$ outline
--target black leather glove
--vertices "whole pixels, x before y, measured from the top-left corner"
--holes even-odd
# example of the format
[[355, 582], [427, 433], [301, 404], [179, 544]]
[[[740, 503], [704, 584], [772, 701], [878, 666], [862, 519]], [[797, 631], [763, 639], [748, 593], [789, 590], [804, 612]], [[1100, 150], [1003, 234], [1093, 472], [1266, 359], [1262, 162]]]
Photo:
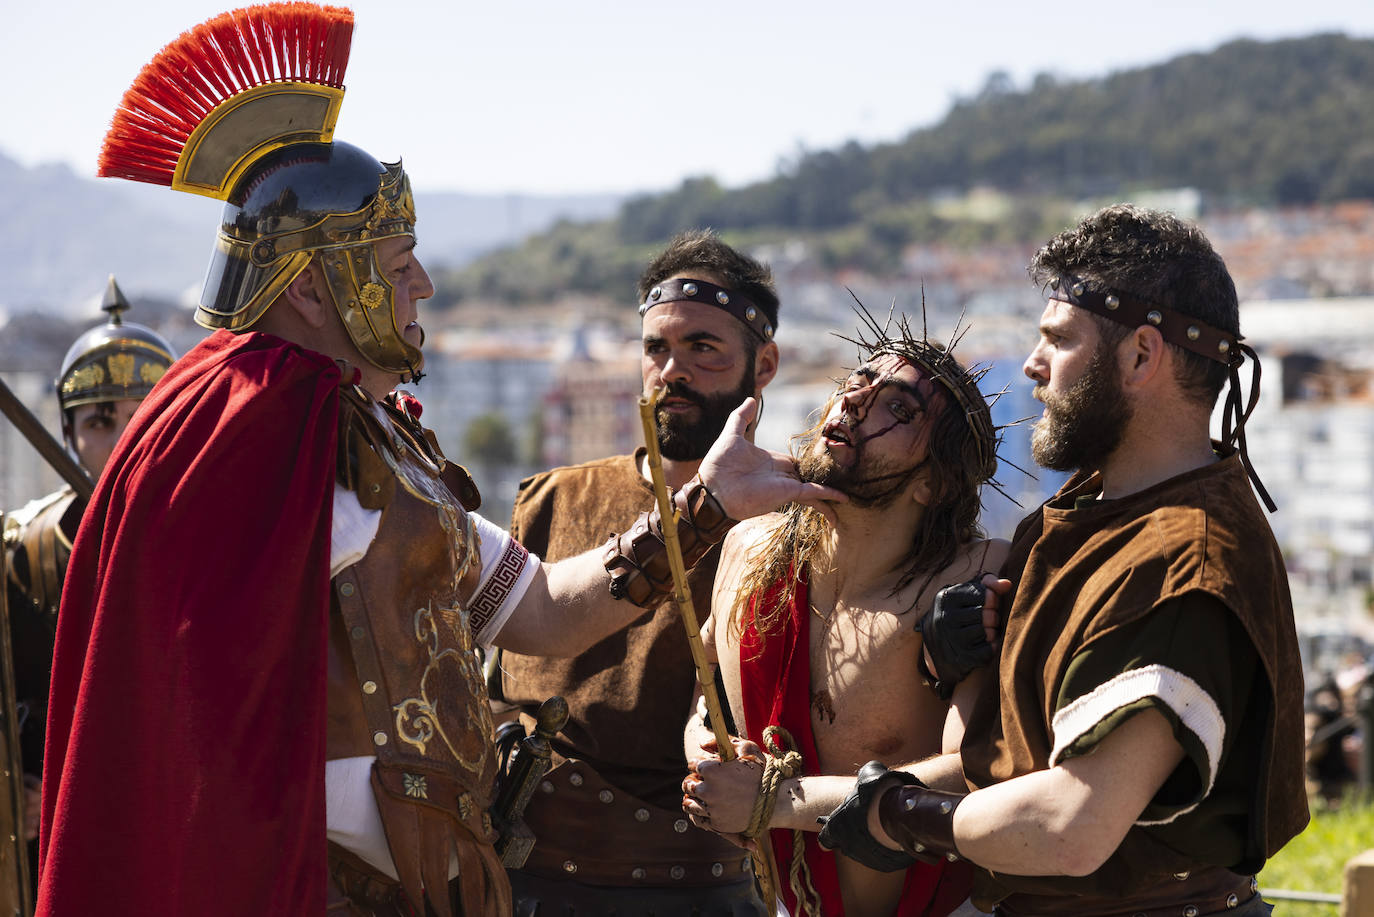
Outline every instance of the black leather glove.
[[986, 589], [979, 579], [941, 589], [936, 595], [932, 611], [926, 615], [920, 625], [924, 638], [924, 645], [934, 663], [938, 680], [935, 684], [937, 693], [946, 698], [953, 692], [953, 687], [974, 670], [990, 663], [995, 658], [995, 648], [987, 639], [983, 624], [983, 612]]
[[829, 816], [817, 819], [823, 826], [818, 840], [825, 849], [837, 849], [846, 856], [875, 870], [890, 872], [908, 868], [918, 861], [903, 851], [888, 848], [874, 838], [868, 828], [868, 815], [872, 802], [880, 793], [895, 785], [926, 786], [913, 775], [900, 771], [891, 771], [879, 761], [871, 761], [859, 769], [855, 788]]

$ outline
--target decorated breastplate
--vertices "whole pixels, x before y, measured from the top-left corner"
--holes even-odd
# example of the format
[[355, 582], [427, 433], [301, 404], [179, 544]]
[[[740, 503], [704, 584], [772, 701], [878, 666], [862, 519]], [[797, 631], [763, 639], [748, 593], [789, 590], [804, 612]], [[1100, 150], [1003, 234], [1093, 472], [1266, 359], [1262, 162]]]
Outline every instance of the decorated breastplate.
[[[366, 747], [377, 757], [378, 795], [450, 814], [482, 843], [494, 840], [488, 813], [498, 768], [492, 743], [493, 727], [483, 677], [469, 626], [469, 615], [459, 601], [463, 579], [480, 569], [477, 538], [463, 502], [475, 508], [476, 492], [463, 469], [446, 463], [430, 435], [400, 411], [346, 388], [340, 406], [340, 484], [354, 491], [365, 509], [382, 509], [379, 529], [363, 559], [341, 571], [333, 580], [334, 594], [345, 635], [330, 644], [346, 643], [355, 679], [349, 698], [341, 696], [339, 680], [331, 676], [330, 705], [331, 741], [344, 718], [353, 754], [361, 752], [358, 729], [366, 729]], [[350, 667], [331, 660], [332, 675]]]

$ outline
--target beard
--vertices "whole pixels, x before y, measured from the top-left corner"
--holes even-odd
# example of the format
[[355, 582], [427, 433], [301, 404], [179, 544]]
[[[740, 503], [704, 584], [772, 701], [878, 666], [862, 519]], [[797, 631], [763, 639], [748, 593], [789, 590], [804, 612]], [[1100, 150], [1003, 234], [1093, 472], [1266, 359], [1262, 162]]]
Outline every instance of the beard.
[[855, 460], [850, 467], [840, 466], [821, 442], [822, 433], [819, 429], [805, 441], [798, 463], [798, 473], [803, 482], [820, 484], [836, 489], [847, 496], [851, 505], [863, 508], [882, 509], [892, 504], [919, 470], [922, 463], [902, 468], [890, 460], [866, 457], [865, 441], [855, 447]]
[[1063, 395], [1052, 396], [1042, 392], [1045, 406], [1043, 417], [1033, 425], [1031, 444], [1032, 458], [1042, 467], [1055, 471], [1093, 470], [1119, 446], [1133, 412], [1125, 400], [1120, 378], [1114, 359], [1114, 349], [1099, 346], [1082, 375]]
[[747, 398], [754, 395], [754, 354], [748, 353], [745, 359], [744, 371], [739, 386], [733, 391], [718, 395], [703, 395], [679, 383], [667, 383], [665, 395], [689, 401], [698, 408], [698, 416], [694, 421], [683, 415], [666, 413], [661, 407], [657, 412], [659, 450], [663, 457], [675, 461], [698, 461], [703, 459], [721, 433], [732, 412]]

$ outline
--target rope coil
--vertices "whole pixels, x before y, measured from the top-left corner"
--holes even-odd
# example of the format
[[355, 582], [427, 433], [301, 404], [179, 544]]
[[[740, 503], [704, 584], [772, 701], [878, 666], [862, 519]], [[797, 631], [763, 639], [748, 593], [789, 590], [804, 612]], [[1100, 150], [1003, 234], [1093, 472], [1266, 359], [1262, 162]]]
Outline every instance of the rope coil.
[[[775, 808], [778, 792], [782, 781], [802, 774], [803, 759], [792, 736], [782, 726], [770, 725], [763, 732], [762, 743], [766, 755], [760, 789], [744, 834], [753, 839], [765, 833]], [[820, 897], [814, 886], [805, 858], [805, 837], [802, 831], [793, 829], [792, 854], [788, 879], [788, 884], [796, 902], [796, 915], [821, 915]]]

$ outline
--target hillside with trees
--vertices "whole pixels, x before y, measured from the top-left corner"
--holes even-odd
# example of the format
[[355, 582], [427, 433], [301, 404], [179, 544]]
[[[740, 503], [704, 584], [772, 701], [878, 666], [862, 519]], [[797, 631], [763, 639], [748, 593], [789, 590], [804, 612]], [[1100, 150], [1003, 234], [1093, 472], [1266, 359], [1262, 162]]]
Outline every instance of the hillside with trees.
[[[767, 180], [730, 190], [708, 177], [689, 178], [673, 191], [628, 199], [613, 219], [593, 224], [566, 224], [444, 277], [441, 288], [450, 302], [471, 299], [519, 304], [570, 292], [624, 296], [648, 253], [681, 228], [710, 225], [741, 245], [801, 237], [826, 269], [855, 268], [881, 275], [895, 267], [905, 246], [925, 242], [968, 245], [1026, 241], [1060, 228], [1074, 200], [1128, 197], [1143, 190], [1187, 187], [1200, 191], [1205, 207], [1286, 206], [1374, 198], [1374, 41], [1328, 34], [1273, 42], [1238, 40], [1213, 50], [1095, 79], [1067, 81], [1044, 73], [1019, 90], [1004, 73], [992, 74], [977, 95], [957, 101], [940, 123], [914, 131], [900, 142], [802, 153]], [[970, 194], [980, 192], [988, 206], [972, 206]]]

